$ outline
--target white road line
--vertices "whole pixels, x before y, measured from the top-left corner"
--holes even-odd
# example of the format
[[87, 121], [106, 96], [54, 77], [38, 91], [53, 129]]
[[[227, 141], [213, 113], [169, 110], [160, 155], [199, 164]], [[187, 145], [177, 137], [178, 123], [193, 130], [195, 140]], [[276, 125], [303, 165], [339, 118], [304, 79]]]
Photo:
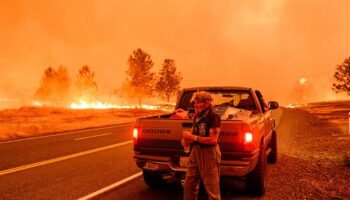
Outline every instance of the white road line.
[[105, 192], [121, 185], [138, 177], [142, 175], [142, 172], [139, 172], [122, 180], [112, 184], [106, 187], [92, 193], [78, 199], [79, 200], [87, 200], [95, 197]]
[[102, 130], [104, 129], [116, 127], [129, 126], [135, 123], [128, 123], [126, 124], [117, 125], [113, 126], [110, 126], [102, 128], [96, 128], [83, 130], [77, 131], [66, 132], [64, 133], [50, 135], [42, 136], [35, 137], [29, 138], [20, 139], [7, 141], [1, 142], [0, 143], [0, 144], [9, 143], [19, 142], [24, 141], [38, 139], [44, 138], [53, 137], [59, 136], [72, 134], [77, 133], [93, 131], [98, 130]]
[[17, 167], [5, 170], [0, 171], [0, 176], [28, 169], [57, 162], [73, 158], [94, 153], [105, 150], [128, 144], [132, 143], [133, 141], [134, 140], [130, 140], [126, 141], [98, 148], [85, 151], [73, 154], [60, 157], [43, 161], [38, 162], [30, 164]]
[[113, 133], [107, 133], [105, 134], [95, 135], [91, 136], [78, 138], [75, 139], [73, 139], [77, 141], [78, 140], [90, 139], [91, 138], [100, 137], [110, 135]]

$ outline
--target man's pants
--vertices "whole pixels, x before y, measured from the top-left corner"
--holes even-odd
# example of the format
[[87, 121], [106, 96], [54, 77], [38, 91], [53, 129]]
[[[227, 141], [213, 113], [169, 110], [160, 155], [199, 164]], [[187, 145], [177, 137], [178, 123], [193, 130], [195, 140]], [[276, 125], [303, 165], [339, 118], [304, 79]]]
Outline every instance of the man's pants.
[[193, 200], [197, 199], [198, 191], [198, 185], [201, 178], [210, 199], [214, 200], [220, 200], [220, 189], [219, 184], [220, 170], [219, 172], [220, 167], [221, 155], [220, 150], [218, 145], [211, 147], [202, 148], [197, 144], [195, 144], [191, 152], [188, 162], [188, 167], [185, 180], [184, 187], [184, 200]]

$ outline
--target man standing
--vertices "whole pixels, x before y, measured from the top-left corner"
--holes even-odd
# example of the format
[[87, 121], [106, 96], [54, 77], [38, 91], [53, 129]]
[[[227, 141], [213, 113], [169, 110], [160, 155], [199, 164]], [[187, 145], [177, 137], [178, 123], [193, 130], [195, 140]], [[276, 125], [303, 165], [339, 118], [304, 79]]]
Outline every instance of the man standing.
[[194, 94], [191, 101], [194, 101], [195, 111], [194, 123], [193, 124], [192, 133], [188, 131], [183, 131], [183, 136], [182, 145], [186, 146], [193, 142], [193, 147], [189, 157], [188, 164], [184, 186], [184, 200], [193, 200], [197, 199], [198, 191], [198, 185], [201, 178], [210, 200], [211, 198], [216, 200], [221, 199], [220, 194], [219, 180], [220, 176], [219, 167], [220, 169], [221, 153], [218, 145], [218, 141], [221, 124], [220, 116], [213, 111], [212, 106], [212, 98], [209, 92], [200, 91]]

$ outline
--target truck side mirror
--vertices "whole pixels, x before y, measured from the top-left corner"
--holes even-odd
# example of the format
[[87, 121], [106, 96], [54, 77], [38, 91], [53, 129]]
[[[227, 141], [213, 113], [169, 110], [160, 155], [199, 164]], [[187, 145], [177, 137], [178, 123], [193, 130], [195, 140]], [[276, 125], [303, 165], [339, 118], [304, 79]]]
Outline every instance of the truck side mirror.
[[268, 108], [271, 110], [277, 109], [279, 106], [278, 102], [274, 101], [269, 101], [268, 104]]

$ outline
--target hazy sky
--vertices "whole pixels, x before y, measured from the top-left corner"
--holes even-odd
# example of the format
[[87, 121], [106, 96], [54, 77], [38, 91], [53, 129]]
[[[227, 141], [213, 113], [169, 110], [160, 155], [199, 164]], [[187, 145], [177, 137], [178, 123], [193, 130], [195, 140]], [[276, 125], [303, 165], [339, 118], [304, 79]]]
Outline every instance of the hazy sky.
[[287, 103], [300, 78], [305, 77], [319, 98], [329, 98], [332, 78], [335, 67], [350, 55], [350, 0], [330, 0], [223, 0], [219, 1], [205, 0], [151, 0], [128, 1], [106, 0], [63, 0], [59, 1], [43, 0], [30, 0], [7, 1], [1, 0], [0, 13], [0, 70], [0, 101], [9, 98], [30, 98], [38, 87], [44, 70], [49, 66], [56, 67], [62, 65], [68, 68], [71, 76], [75, 76], [78, 69], [83, 65], [89, 65], [96, 74], [96, 80], [101, 90], [107, 93], [119, 87], [125, 78], [128, 56], [137, 48], [141, 48], [150, 54], [155, 63], [154, 71], [158, 71], [165, 57], [174, 59], [184, 78], [182, 83], [183, 87], [210, 85], [230, 85], [251, 86], [262, 90], [265, 96]]

